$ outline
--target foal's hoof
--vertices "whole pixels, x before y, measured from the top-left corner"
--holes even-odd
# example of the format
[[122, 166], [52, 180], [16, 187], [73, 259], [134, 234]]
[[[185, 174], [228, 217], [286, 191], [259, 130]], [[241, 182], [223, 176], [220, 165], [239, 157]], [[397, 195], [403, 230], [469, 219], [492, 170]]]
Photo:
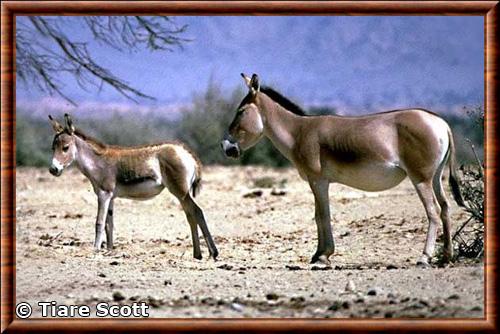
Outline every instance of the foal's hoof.
[[193, 257], [198, 260], [201, 260], [202, 259], [202, 255], [200, 254], [194, 254], [194, 256]]
[[330, 261], [326, 255], [317, 255], [315, 254], [312, 258], [312, 259], [310, 263], [313, 264], [318, 262], [323, 264], [328, 265], [330, 264]]
[[210, 253], [210, 255], [213, 259], [215, 261], [219, 254], [218, 250], [216, 249], [215, 251]]

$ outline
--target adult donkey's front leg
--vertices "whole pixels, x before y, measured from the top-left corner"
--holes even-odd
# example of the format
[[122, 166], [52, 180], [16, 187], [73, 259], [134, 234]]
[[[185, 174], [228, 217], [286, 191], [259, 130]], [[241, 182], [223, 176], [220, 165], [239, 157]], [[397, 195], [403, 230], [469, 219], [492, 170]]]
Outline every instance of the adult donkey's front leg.
[[318, 246], [316, 252], [312, 258], [311, 263], [314, 263], [319, 261], [326, 264], [330, 264], [328, 257], [333, 254], [335, 249], [331, 226], [330, 220], [329, 195], [329, 184], [328, 180], [314, 180], [309, 182], [311, 188], [313, 192], [315, 200], [315, 220], [317, 225], [318, 239]]
[[108, 213], [109, 205], [112, 199], [112, 193], [110, 192], [100, 190], [97, 192], [98, 200], [98, 209], [95, 228], [96, 232], [94, 246], [94, 248], [97, 252], [101, 248], [103, 240], [103, 234], [105, 227], [106, 217]]

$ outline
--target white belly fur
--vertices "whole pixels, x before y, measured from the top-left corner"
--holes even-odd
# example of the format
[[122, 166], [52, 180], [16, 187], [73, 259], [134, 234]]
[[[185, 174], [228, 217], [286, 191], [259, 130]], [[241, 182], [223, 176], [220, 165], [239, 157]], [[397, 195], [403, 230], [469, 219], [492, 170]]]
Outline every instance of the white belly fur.
[[148, 180], [132, 185], [124, 185], [118, 184], [115, 190], [115, 197], [127, 198], [131, 199], [140, 200], [146, 200], [156, 196], [165, 188], [162, 184], [158, 184], [156, 180]]

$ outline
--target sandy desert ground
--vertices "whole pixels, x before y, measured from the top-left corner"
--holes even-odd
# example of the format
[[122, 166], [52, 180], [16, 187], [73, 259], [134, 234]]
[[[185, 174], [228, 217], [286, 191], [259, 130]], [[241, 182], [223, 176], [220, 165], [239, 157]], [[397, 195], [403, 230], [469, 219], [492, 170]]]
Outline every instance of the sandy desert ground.
[[[103, 300], [117, 305], [145, 301], [150, 307], [150, 317], [364, 317], [484, 317], [484, 272], [482, 263], [462, 262], [445, 267], [417, 268], [415, 263], [423, 248], [427, 223], [421, 204], [408, 181], [389, 191], [378, 193], [365, 193], [338, 185], [331, 185], [330, 194], [336, 251], [330, 266], [308, 264], [316, 246], [313, 195], [294, 169], [279, 170], [253, 167], [205, 167], [203, 188], [197, 200], [203, 209], [220, 254], [217, 261], [208, 258], [207, 248], [202, 240], [203, 261], [193, 259], [189, 227], [176, 199], [166, 191], [152, 200], [141, 202], [119, 199], [115, 200], [115, 251], [94, 253], [93, 247], [96, 198], [88, 181], [75, 169], [66, 170], [60, 178], [52, 177], [46, 169], [18, 168], [16, 180], [17, 247], [16, 256], [16, 302], [28, 302], [35, 306], [40, 301], [55, 301], [61, 304], [85, 304], [93, 307]], [[455, 221], [465, 220], [464, 213], [454, 204], [452, 212]], [[260, 196], [252, 195], [257, 188], [263, 191]], [[35, 307], [34, 316], [41, 316]], [[271, 192], [273, 186], [280, 191]]]

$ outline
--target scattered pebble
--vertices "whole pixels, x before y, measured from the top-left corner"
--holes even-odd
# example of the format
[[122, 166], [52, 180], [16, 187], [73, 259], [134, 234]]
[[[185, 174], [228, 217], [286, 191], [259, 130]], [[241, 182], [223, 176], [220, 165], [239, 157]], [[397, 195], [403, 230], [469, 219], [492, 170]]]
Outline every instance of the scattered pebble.
[[112, 297], [114, 301], [121, 301], [125, 299], [126, 298], [124, 294], [123, 293], [119, 291], [115, 291], [114, 293], [113, 291]]
[[274, 188], [272, 189], [270, 194], [274, 196], [282, 196], [286, 195], [286, 191], [283, 189], [278, 189]]
[[299, 266], [293, 265], [286, 265], [285, 268], [287, 268], [289, 270], [294, 271], [298, 270], [302, 270], [303, 269]]
[[457, 294], [453, 294], [451, 295], [446, 299], [451, 300], [456, 300], [460, 299], [460, 296]]
[[355, 292], [356, 290], [356, 288], [354, 282], [351, 280], [349, 280], [346, 285], [345, 290], [347, 292]]
[[375, 289], [370, 289], [367, 293], [367, 295], [372, 296], [378, 295], [377, 294], [377, 290]]
[[275, 293], [269, 293], [266, 295], [266, 299], [269, 300], [278, 300], [279, 298], [279, 296]]
[[110, 265], [117, 265], [120, 263], [117, 261], [114, 261], [110, 262]]
[[243, 198], [252, 198], [261, 197], [263, 195], [263, 191], [259, 189], [254, 189], [256, 190], [253, 190], [244, 194], [243, 193]]
[[231, 303], [230, 308], [238, 312], [242, 312], [244, 310], [244, 306], [238, 303]]

